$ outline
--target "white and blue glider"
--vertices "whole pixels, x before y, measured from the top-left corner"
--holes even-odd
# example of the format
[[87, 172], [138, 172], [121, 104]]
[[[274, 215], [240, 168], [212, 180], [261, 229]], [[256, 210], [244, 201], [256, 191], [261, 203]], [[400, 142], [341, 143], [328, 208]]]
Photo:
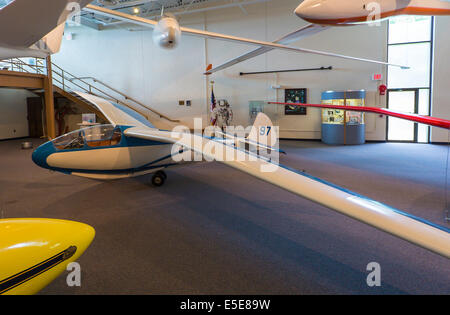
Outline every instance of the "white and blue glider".
[[[178, 150], [172, 151], [175, 144], [180, 153], [192, 151], [203, 156], [207, 160], [215, 160], [324, 206], [446, 257], [450, 259], [450, 230], [375, 201], [309, 175], [275, 163], [265, 157], [242, 149], [228, 141], [185, 132], [166, 131], [157, 129], [136, 113], [93, 95], [77, 93], [82, 97], [89, 101], [102, 112], [112, 124], [83, 129], [66, 135], [44, 144], [33, 153], [33, 160], [40, 166], [69, 174], [103, 179], [128, 177], [149, 173], [161, 174], [162, 169], [180, 164], [176, 158]], [[156, 176], [156, 185], [164, 181], [166, 175]], [[238, 158], [230, 159], [223, 156], [231, 153]], [[260, 128], [257, 123], [254, 128]]]

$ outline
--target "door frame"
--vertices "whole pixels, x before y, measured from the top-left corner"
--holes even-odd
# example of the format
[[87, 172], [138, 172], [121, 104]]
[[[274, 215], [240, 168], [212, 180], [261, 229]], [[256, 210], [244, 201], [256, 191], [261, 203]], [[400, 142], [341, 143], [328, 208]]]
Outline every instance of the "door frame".
[[[36, 138], [41, 138], [44, 134], [43, 123], [44, 125], [43, 114], [44, 104], [41, 96], [37, 96], [35, 97], [27, 97], [27, 120], [29, 137]], [[35, 128], [30, 128], [33, 126]], [[33, 113], [34, 115], [30, 115]]]
[[[417, 114], [419, 109], [419, 90], [422, 88], [398, 88], [396, 89], [388, 89], [387, 94], [387, 107], [389, 110], [389, 98], [390, 92], [414, 92], [415, 98], [414, 96], [415, 101], [414, 108], [414, 114]], [[408, 143], [418, 143], [418, 123], [414, 123], [414, 138], [412, 141], [406, 140], [389, 140], [389, 117], [387, 117], [386, 122], [386, 142]]]

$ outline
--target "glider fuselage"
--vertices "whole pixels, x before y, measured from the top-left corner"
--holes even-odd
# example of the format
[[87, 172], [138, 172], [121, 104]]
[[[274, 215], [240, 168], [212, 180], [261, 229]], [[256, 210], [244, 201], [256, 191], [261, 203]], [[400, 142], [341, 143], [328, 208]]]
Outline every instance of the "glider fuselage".
[[450, 2], [441, 0], [350, 0], [345, 1], [339, 0], [305, 0], [296, 8], [295, 13], [297, 16], [313, 24], [332, 25], [349, 25], [363, 23], [367, 23], [397, 15], [423, 15], [427, 16], [446, 15], [450, 15]]
[[33, 152], [32, 159], [37, 165], [51, 170], [73, 175], [97, 179], [116, 179], [137, 176], [155, 172], [162, 169], [180, 164], [171, 157], [172, 145], [160, 142], [126, 137], [122, 133], [130, 127], [124, 126], [101, 125], [82, 129], [69, 133], [43, 144]]

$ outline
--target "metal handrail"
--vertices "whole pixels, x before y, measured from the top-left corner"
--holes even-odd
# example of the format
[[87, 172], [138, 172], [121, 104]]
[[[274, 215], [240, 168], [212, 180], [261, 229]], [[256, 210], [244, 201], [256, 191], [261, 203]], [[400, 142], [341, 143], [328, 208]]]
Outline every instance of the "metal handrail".
[[86, 82], [82, 80], [93, 80], [94, 82], [99, 84], [105, 87], [122, 96], [125, 100], [129, 100], [148, 110], [157, 115], [160, 117], [172, 122], [179, 122], [179, 120], [174, 120], [162, 114], [151, 108], [131, 97], [121, 92], [107, 84], [93, 77], [81, 77], [77, 78], [70, 79], [71, 83], [75, 80], [79, 80], [83, 82]]
[[[140, 102], [97, 79], [92, 77], [77, 77], [70, 73], [66, 71], [57, 65], [53, 63], [51, 64], [62, 72], [60, 75], [57, 71], [52, 71], [57, 74], [63, 78], [63, 91], [64, 89], [64, 84], [66, 80], [77, 86], [81, 88], [85, 91], [90, 94], [97, 95], [92, 92], [92, 90], [95, 90], [106, 96], [111, 100], [113, 100], [120, 104], [130, 108], [136, 111], [145, 116], [145, 114], [139, 111], [132, 107], [128, 104], [123, 102], [112, 95], [97, 87], [85, 81], [85, 79], [89, 79], [95, 82], [120, 95], [126, 99], [124, 100], [129, 100], [148, 110], [157, 115], [161, 118], [163, 118], [171, 122], [179, 122], [179, 120], [174, 120], [162, 114]], [[77, 84], [73, 82], [77, 80], [88, 86], [88, 91], [84, 88]], [[66, 78], [65, 74], [69, 75], [72, 78]]]
[[127, 107], [129, 107], [134, 110], [147, 117], [147, 115], [137, 110], [137, 109], [122, 101], [110, 94], [83, 80], [91, 79], [95, 82], [122, 96], [125, 100], [129, 100], [148, 110], [159, 117], [167, 120], [171, 122], [179, 122], [179, 120], [175, 120], [168, 117], [162, 114], [140, 102], [129, 96], [106, 84], [95, 78], [91, 77], [86, 77], [80, 78], [74, 77], [68, 80], [72, 83], [76, 85], [73, 81], [78, 80], [86, 84], [89, 88], [89, 93], [93, 95], [92, 90], [95, 90], [106, 96], [111, 100], [115, 100], [118, 103]]
[[[69, 82], [81, 90], [89, 94], [101, 97], [110, 101], [114, 101], [119, 104], [123, 105], [127, 107], [131, 107], [129, 105], [115, 98], [111, 95], [103, 91], [102, 91], [96, 87], [89, 84], [89, 83], [83, 81], [81, 82], [89, 86], [86, 88], [76, 83], [64, 76], [64, 73], [61, 74], [57, 72], [54, 72], [54, 74], [57, 74], [60, 78], [61, 76], [61, 80], [54, 77], [53, 76], [53, 80], [60, 84], [63, 91], [67, 92], [72, 89], [68, 87], [67, 86], [67, 82]], [[142, 115], [146, 117], [145, 113], [140, 112], [133, 108], [132, 109], [138, 112]], [[97, 94], [92, 91], [92, 90], [96, 90], [102, 94], [102, 95]]]
[[[64, 91], [69, 93], [72, 89], [71, 85], [89, 94], [90, 94], [105, 98], [105, 97], [109, 100], [130, 108], [135, 111], [148, 118], [146, 114], [145, 114], [102, 89], [84, 80], [87, 79], [92, 80], [96, 83], [119, 95], [125, 99], [131, 101], [144, 108], [156, 115], [171, 122], [179, 122], [179, 120], [172, 119], [158, 112], [142, 103], [93, 77], [77, 77], [54, 63], [51, 63], [52, 67], [52, 78], [55, 85], [60, 87]], [[46, 60], [42, 58], [33, 58], [36, 60], [36, 64], [29, 64], [18, 58], [9, 58], [11, 59], [0, 60], [0, 62], [10, 64], [11, 66], [11, 71], [42, 74], [46, 73]], [[73, 81], [79, 81], [86, 86], [84, 86], [76, 83]], [[26, 69], [27, 67], [31, 69]]]
[[[68, 74], [72, 76], [74, 76], [67, 72], [64, 73], [63, 69], [61, 74], [55, 71], [54, 74], [56, 74], [61, 77], [62, 82], [54, 78], [54, 80], [62, 85], [62, 89], [67, 92], [66, 89], [67, 83], [69, 82], [85, 92], [92, 95], [98, 96], [125, 106], [130, 108], [139, 113], [145, 117], [148, 116], [144, 113], [143, 113], [132, 107], [128, 104], [121, 101], [113, 96], [102, 90], [82, 80], [80, 80], [82, 83], [88, 86], [88, 88], [83, 87], [80, 85], [73, 82], [75, 78], [67, 78], [64, 74]], [[102, 95], [97, 94], [92, 91], [95, 90], [102, 94]], [[60, 69], [62, 68], [57, 67]]]
[[[37, 60], [38, 62], [38, 58], [34, 58], [36, 59], [36, 63], [35, 65], [26, 63], [20, 59], [16, 58], [12, 58], [8, 59], [2, 60], [0, 62], [3, 63], [9, 64], [11, 65], [11, 69], [10, 71], [18, 72], [33, 73], [33, 72], [37, 74], [42, 74], [45, 72], [41, 69], [45, 68], [45, 66], [38, 65]], [[31, 72], [30, 69], [25, 69], [25, 67], [27, 67], [31, 68]], [[16, 66], [17, 68], [13, 67]]]

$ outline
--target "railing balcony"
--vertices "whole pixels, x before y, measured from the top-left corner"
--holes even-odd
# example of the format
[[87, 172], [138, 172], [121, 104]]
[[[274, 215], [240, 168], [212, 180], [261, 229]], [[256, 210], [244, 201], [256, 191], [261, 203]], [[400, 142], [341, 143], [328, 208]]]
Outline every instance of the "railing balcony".
[[[138, 112], [148, 119], [147, 115], [126, 102], [125, 101], [131, 102], [145, 109], [162, 118], [171, 122], [179, 122], [178, 120], [174, 120], [156, 111], [142, 103], [93, 77], [78, 77], [66, 71], [57, 65], [53, 63], [51, 63], [53, 84], [68, 93], [75, 91], [79, 91], [98, 96], [128, 107]], [[0, 60], [0, 70], [5, 70], [17, 72], [29, 73], [47, 75], [47, 67], [46, 60], [41, 58], [11, 58], [11, 59]], [[93, 82], [91, 83], [86, 81], [88, 80]]]

